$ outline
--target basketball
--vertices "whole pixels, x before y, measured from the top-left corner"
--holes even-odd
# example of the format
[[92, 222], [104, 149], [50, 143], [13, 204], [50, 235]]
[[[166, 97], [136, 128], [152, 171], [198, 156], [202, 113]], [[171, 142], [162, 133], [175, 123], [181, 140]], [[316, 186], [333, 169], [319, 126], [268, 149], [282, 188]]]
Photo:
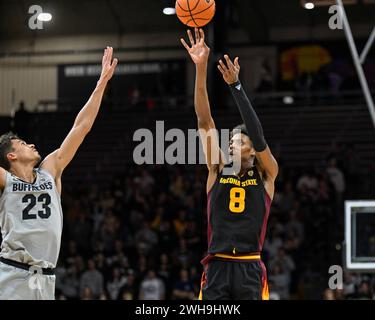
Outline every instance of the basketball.
[[215, 14], [215, 10], [216, 6], [214, 0], [176, 0], [176, 13], [181, 22], [190, 27], [202, 27], [206, 25], [211, 21]]

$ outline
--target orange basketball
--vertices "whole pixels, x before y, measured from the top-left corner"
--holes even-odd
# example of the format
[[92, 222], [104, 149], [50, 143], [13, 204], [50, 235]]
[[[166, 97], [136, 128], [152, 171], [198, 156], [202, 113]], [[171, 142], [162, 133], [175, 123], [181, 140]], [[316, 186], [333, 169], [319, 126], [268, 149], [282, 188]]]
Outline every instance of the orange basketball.
[[190, 27], [203, 27], [211, 21], [215, 14], [215, 10], [216, 6], [214, 0], [177, 0], [175, 8], [176, 8], [176, 13], [181, 22]]

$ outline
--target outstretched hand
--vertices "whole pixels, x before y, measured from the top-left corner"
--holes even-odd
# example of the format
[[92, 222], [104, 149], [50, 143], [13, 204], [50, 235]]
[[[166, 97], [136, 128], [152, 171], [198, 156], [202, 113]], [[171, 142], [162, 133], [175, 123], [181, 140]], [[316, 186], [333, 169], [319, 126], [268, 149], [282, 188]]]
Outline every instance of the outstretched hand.
[[114, 58], [112, 62], [113, 49], [112, 47], [108, 47], [104, 50], [104, 54], [102, 60], [102, 68], [101, 75], [99, 81], [101, 83], [106, 83], [111, 79], [113, 75], [118, 62], [118, 59]]
[[236, 83], [239, 79], [240, 66], [239, 63], [239, 59], [237, 56], [234, 60], [234, 62], [232, 62], [228, 55], [224, 55], [224, 56], [226, 63], [226, 65], [220, 58], [218, 68], [222, 75], [225, 82], [229, 85]]
[[210, 49], [205, 42], [205, 35], [203, 30], [201, 29], [195, 28], [195, 40], [194, 38], [191, 31], [189, 29], [187, 32], [191, 46], [188, 45], [183, 38], [181, 38], [181, 42], [188, 52], [193, 61], [196, 65], [203, 64], [208, 62], [209, 55], [210, 53]]

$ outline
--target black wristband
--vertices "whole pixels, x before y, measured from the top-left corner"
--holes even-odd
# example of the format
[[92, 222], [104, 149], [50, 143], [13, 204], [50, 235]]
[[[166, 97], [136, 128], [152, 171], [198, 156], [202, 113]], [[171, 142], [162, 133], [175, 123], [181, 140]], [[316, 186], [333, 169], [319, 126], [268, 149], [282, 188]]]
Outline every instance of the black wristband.
[[237, 90], [241, 90], [242, 86], [241, 82], [239, 81], [241, 80], [237, 80], [237, 81], [229, 85], [230, 88], [232, 89], [236, 88]]
[[241, 115], [243, 121], [246, 127], [249, 137], [252, 141], [255, 151], [260, 152], [265, 150], [267, 146], [263, 133], [263, 130], [260, 122], [244, 90], [240, 81], [239, 80], [234, 83], [229, 85], [231, 91]]

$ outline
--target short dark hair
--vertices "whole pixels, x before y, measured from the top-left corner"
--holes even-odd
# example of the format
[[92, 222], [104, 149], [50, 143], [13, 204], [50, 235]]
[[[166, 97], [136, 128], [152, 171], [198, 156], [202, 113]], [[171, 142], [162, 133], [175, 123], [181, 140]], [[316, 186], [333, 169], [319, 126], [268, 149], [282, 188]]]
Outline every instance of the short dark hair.
[[235, 132], [233, 131], [239, 131], [243, 134], [244, 134], [248, 137], [250, 141], [252, 146], [253, 146], [253, 144], [248, 132], [247, 128], [246, 128], [245, 124], [240, 124], [233, 128], [231, 133], [230, 136], [232, 138]]
[[[235, 132], [233, 131], [240, 131], [241, 133], [246, 135], [249, 139], [252, 147], [253, 147], [253, 143], [249, 136], [247, 129], [245, 125], [246, 124], [240, 124], [233, 128], [230, 135], [230, 138], [232, 138]], [[255, 157], [254, 162], [255, 165], [257, 163], [257, 159]]]
[[246, 127], [245, 124], [241, 124], [239, 125], [238, 125], [232, 129], [231, 134], [231, 136], [232, 138], [236, 130], [237, 131], [242, 131], [240, 132], [246, 135], [249, 137], [249, 135]]
[[4, 168], [5, 170], [9, 170], [10, 168], [10, 163], [7, 157], [7, 154], [13, 150], [12, 147], [12, 140], [19, 139], [20, 139], [17, 135], [12, 132], [8, 132], [0, 136], [0, 167]]

